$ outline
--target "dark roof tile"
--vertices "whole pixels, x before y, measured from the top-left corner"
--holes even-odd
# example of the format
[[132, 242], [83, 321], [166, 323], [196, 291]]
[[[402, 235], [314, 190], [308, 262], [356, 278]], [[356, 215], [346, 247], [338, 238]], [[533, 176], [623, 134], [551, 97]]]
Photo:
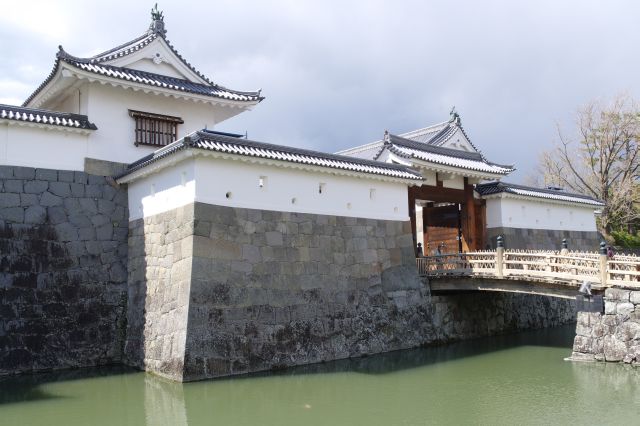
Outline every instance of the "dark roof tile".
[[96, 124], [91, 123], [86, 115], [82, 115], [62, 112], [51, 111], [47, 110], [6, 105], [0, 104], [0, 119], [32, 123], [36, 124], [58, 126], [68, 128], [91, 130], [97, 130]]
[[212, 131], [203, 130], [192, 134], [161, 149], [131, 164], [124, 173], [116, 177], [121, 178], [182, 149], [192, 148], [262, 158], [351, 171], [419, 181], [423, 180], [420, 173], [404, 166], [386, 163], [315, 151], [253, 141]]

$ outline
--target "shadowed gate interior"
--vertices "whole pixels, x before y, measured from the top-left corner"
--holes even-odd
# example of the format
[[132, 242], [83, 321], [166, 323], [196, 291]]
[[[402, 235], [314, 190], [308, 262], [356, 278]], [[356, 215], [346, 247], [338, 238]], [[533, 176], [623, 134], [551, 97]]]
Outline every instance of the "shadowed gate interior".
[[473, 185], [465, 177], [464, 182], [464, 189], [448, 188], [444, 186], [442, 181], [438, 180], [436, 186], [425, 185], [409, 188], [409, 209], [415, 247], [420, 242], [424, 255], [434, 255], [440, 245], [440, 253], [453, 253], [479, 250], [484, 248], [486, 228], [485, 223], [485, 202], [474, 197]]

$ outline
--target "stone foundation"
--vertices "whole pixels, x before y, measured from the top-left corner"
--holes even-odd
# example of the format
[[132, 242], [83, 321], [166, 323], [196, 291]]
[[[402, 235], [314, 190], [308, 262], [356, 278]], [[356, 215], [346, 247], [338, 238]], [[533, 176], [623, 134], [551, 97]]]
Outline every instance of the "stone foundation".
[[632, 364], [640, 364], [640, 291], [610, 288], [605, 291], [605, 314], [597, 313], [579, 312], [573, 349], [571, 359], [579, 361], [595, 361], [622, 362]]
[[125, 327], [127, 236], [128, 211], [126, 190], [113, 188], [104, 177], [79, 172], [0, 166], [0, 375], [43, 370], [117, 363], [121, 361]]
[[409, 222], [402, 222], [233, 208], [196, 203], [166, 213], [130, 222], [128, 334], [126, 352], [129, 363], [169, 378], [184, 381], [231, 375], [359, 356], [526, 329], [552, 326], [575, 321], [575, 301], [528, 295], [489, 293], [431, 297], [428, 285], [417, 276]]
[[434, 330], [426, 321], [429, 315], [427, 288], [417, 276], [409, 223], [232, 208], [197, 203], [170, 212], [130, 223], [130, 266], [128, 359], [136, 365], [174, 379], [194, 380], [357, 356], [413, 347], [431, 339]]
[[499, 235], [503, 237], [504, 245], [506, 249], [547, 250], [560, 250], [563, 238], [567, 240], [569, 250], [588, 251], [597, 251], [602, 238], [599, 232], [550, 230], [536, 229], [529, 229], [502, 227], [487, 229], [488, 248], [495, 249], [497, 246], [496, 240]]

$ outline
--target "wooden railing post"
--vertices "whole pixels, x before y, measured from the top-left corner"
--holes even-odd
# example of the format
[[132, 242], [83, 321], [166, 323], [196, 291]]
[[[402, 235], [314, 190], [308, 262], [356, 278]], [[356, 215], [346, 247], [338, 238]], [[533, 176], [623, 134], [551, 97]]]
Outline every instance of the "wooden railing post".
[[607, 284], [607, 280], [608, 272], [607, 274], [608, 262], [608, 258], [607, 253], [606, 244], [603, 240], [600, 244], [600, 277], [601, 285], [606, 286]]
[[504, 244], [502, 236], [498, 236], [497, 239], [496, 257], [495, 260], [496, 275], [499, 279], [503, 277], [503, 271], [504, 249]]

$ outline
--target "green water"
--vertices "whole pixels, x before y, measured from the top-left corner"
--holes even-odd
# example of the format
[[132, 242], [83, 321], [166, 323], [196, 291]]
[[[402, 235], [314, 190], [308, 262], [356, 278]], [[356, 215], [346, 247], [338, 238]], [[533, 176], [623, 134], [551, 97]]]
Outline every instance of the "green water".
[[640, 424], [640, 369], [619, 365], [570, 363], [562, 360], [570, 354], [574, 326], [471, 341], [441, 347], [407, 351], [362, 359], [338, 362], [255, 376], [184, 384], [177, 384], [142, 373], [123, 369], [107, 369], [29, 376], [0, 381], [0, 425], [6, 425], [294, 425], [382, 425], [469, 424], [506, 425], [539, 424], [557, 425], [616, 424]]

